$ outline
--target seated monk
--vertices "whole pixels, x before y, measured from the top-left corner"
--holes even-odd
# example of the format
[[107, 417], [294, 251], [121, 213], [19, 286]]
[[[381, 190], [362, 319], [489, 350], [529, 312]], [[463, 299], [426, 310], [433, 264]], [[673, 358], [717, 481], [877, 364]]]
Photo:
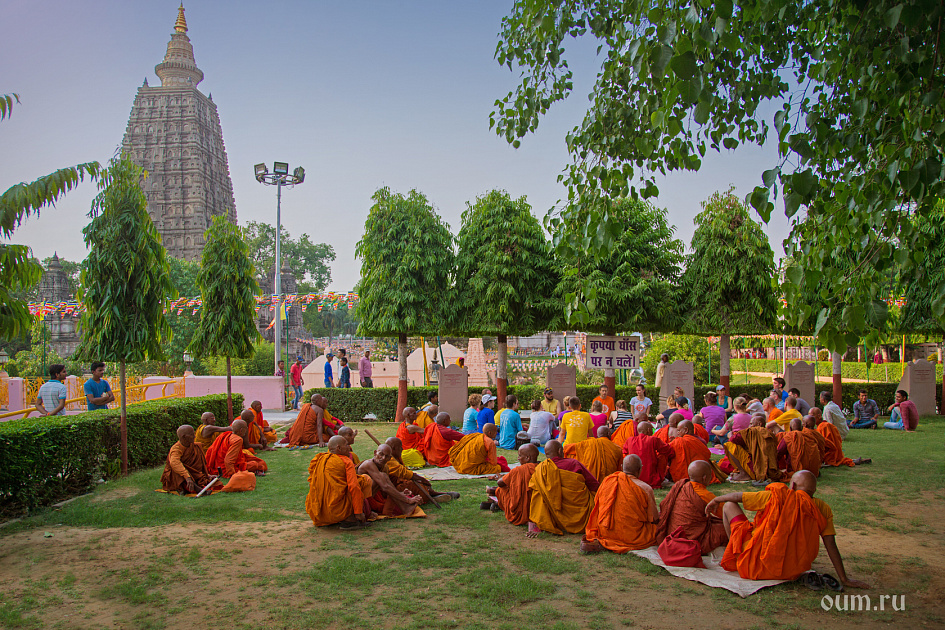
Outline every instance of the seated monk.
[[277, 441], [277, 436], [274, 430], [264, 418], [263, 416], [262, 405], [261, 401], [256, 400], [251, 403], [250, 408], [254, 414], [254, 422], [262, 431], [267, 443], [272, 444]]
[[377, 517], [367, 505], [367, 498], [373, 494], [371, 478], [367, 475], [358, 475], [351, 459], [347, 456], [350, 449], [346, 440], [340, 436], [332, 436], [328, 442], [328, 452], [317, 453], [309, 464], [309, 491], [306, 498], [305, 507], [314, 524], [320, 527], [340, 523], [343, 529], [351, 529], [368, 525], [368, 519]]
[[392, 458], [392, 450], [387, 444], [381, 443], [376, 449], [373, 458], [365, 461], [357, 467], [357, 473], [369, 476], [373, 485], [373, 494], [367, 499], [372, 510], [387, 516], [412, 516], [417, 510], [422, 498], [407, 491], [401, 491], [396, 487], [387, 471], [387, 464]]
[[296, 419], [285, 435], [290, 446], [296, 446], [317, 445], [321, 447], [326, 446], [326, 440], [336, 435], [335, 429], [325, 423], [325, 409], [327, 405], [327, 400], [319, 394], [313, 394], [310, 403], [304, 404], [300, 410]]
[[224, 478], [229, 478], [238, 471], [248, 471], [260, 476], [264, 475], [267, 469], [267, 465], [265, 461], [255, 456], [251, 450], [245, 448], [244, 443], [247, 432], [247, 425], [242, 419], [236, 419], [231, 425], [231, 432], [220, 436], [211, 446], [206, 453], [206, 463], [208, 471], [216, 472], [220, 468]]
[[195, 442], [195, 429], [190, 425], [183, 425], [177, 429], [178, 441], [171, 447], [161, 479], [162, 487], [166, 492], [178, 492], [182, 494], [193, 494], [198, 493], [211, 482], [203, 451]]
[[715, 549], [726, 544], [728, 540], [728, 534], [721, 519], [722, 513], [721, 507], [708, 517], [705, 510], [707, 504], [715, 498], [714, 494], [705, 487], [713, 481], [714, 473], [712, 467], [705, 461], [695, 460], [688, 467], [688, 479], [678, 480], [660, 504], [660, 513], [655, 544], [659, 544], [678, 527], [683, 527], [683, 537], [700, 543], [702, 555], [708, 555]]
[[820, 409], [815, 407], [811, 409], [811, 416], [816, 425], [816, 431], [824, 438], [825, 446], [825, 452], [823, 460], [823, 466], [847, 466], [852, 467], [860, 463], [868, 463], [868, 460], [861, 458], [854, 460], [844, 456], [842, 446], [842, 438], [838, 428], [831, 422], [823, 419]]
[[[688, 468], [691, 463], [698, 460], [704, 461], [714, 468], [711, 461], [711, 454], [705, 443], [693, 435], [693, 421], [685, 420], [678, 424], [677, 430], [678, 436], [669, 444], [674, 452], [670, 465], [669, 472], [673, 481], [688, 479]], [[719, 469], [718, 476], [714, 474], [711, 483], [719, 483], [726, 477]]]
[[738, 432], [727, 442], [723, 446], [726, 452], [726, 457], [736, 471], [728, 480], [733, 481], [764, 480], [779, 481], [783, 477], [778, 464], [779, 448], [786, 454], [786, 447], [779, 447], [778, 438], [765, 426], [756, 426], [756, 418], [752, 418], [752, 426]]
[[[789, 458], [789, 464], [787, 468], [788, 472], [807, 470], [816, 476], [819, 476], [824, 453], [820, 444], [810, 433], [804, 431], [802, 421], [797, 418], [792, 418], [789, 423], [789, 431], [782, 433], [783, 439], [786, 446]], [[811, 432], [822, 438], [816, 432]]]
[[251, 409], [246, 409], [241, 413], [240, 418], [247, 426], [247, 433], [244, 439], [244, 448], [248, 449], [269, 450], [275, 450], [271, 447], [267, 448], [268, 442], [261, 428], [256, 425], [254, 420], [255, 416]]
[[653, 435], [652, 425], [648, 422], [640, 422], [637, 426], [636, 435], [627, 440], [622, 449], [624, 455], [634, 454], [640, 457], [642, 466], [639, 476], [640, 480], [652, 487], [659, 487], [663, 485], [668, 471], [669, 462], [675, 455], [675, 451], [667, 444]]
[[603, 479], [620, 469], [624, 457], [621, 448], [612, 442], [610, 438], [610, 429], [604, 425], [597, 429], [597, 437], [587, 439], [577, 443], [564, 446], [564, 456], [578, 460], [596, 479]]
[[596, 553], [606, 549], [615, 553], [623, 554], [633, 550], [645, 549], [656, 544], [658, 514], [652, 487], [638, 479], [643, 461], [636, 455], [627, 455], [622, 462], [622, 471], [616, 472], [605, 478], [594, 498], [594, 506], [587, 523], [586, 532], [580, 546], [580, 553]]
[[434, 422], [425, 428], [423, 436], [423, 452], [428, 464], [439, 467], [451, 466], [449, 452], [453, 445], [462, 440], [465, 436], [460, 432], [450, 428], [451, 420], [448, 413], [442, 412], [436, 414]]
[[418, 413], [416, 409], [412, 407], [405, 407], [402, 414], [404, 419], [398, 427], [395, 435], [402, 441], [404, 450], [407, 451], [414, 450], [422, 454], [421, 450], [423, 447], [424, 428], [416, 424]]
[[702, 415], [698, 414], [692, 419], [694, 432], [693, 434], [704, 442], [708, 444], [710, 439], [710, 435], [708, 431], [705, 427], [705, 419]]
[[520, 466], [513, 469], [499, 480], [496, 487], [487, 488], [488, 500], [480, 505], [480, 509], [489, 509], [493, 511], [502, 511], [509, 522], [514, 525], [524, 525], [528, 522], [531, 497], [532, 492], [529, 487], [529, 483], [536, 468], [539, 455], [538, 447], [530, 443], [521, 446], [518, 450], [519, 455], [518, 459]]
[[445, 501], [460, 499], [460, 493], [453, 491], [441, 492], [434, 489], [430, 481], [424, 477], [407, 469], [402, 460], [403, 447], [401, 439], [394, 437], [390, 437], [384, 442], [392, 449], [392, 458], [388, 461], [386, 470], [392, 481], [399, 490], [409, 490], [415, 495], [422, 496], [421, 506], [429, 502], [421, 488], [441, 503]]
[[360, 465], [361, 461], [355, 453], [353, 449], [354, 444], [358, 431], [347, 426], [343, 426], [338, 429], [338, 435], [344, 437], [349, 447], [349, 453], [348, 455], [356, 467]]
[[222, 427], [216, 426], [216, 422], [215, 415], [211, 412], [204, 412], [201, 417], [201, 423], [197, 428], [195, 434], [195, 441], [205, 454], [207, 450], [213, 443], [220, 433], [230, 433], [231, 427]]
[[511, 470], [505, 463], [505, 458], [497, 458], [496, 443], [497, 427], [491, 423], [487, 423], [483, 428], [483, 432], [466, 435], [458, 442], [452, 446], [448, 452], [449, 458], [457, 472], [461, 474], [480, 475], [494, 474]]
[[599, 489], [599, 483], [587, 469], [576, 460], [563, 457], [563, 449], [561, 443], [556, 440], [549, 440], [545, 446], [546, 460], [538, 464], [529, 482], [529, 487], [532, 491], [529, 508], [528, 538], [534, 538], [543, 530], [559, 535], [566, 533], [580, 533], [584, 531], [594, 503], [593, 495]]
[[669, 417], [666, 425], [657, 431], [653, 436], [667, 444], [679, 436], [678, 427], [679, 422], [685, 421], [685, 417], [679, 413], [672, 413]]
[[826, 456], [826, 440], [821, 434], [816, 431], [816, 423], [811, 416], [805, 416], [802, 421], [802, 430], [809, 435], [817, 442], [819, 451], [821, 455], [821, 464]]
[[437, 404], [427, 406], [416, 414], [415, 424], [422, 429], [424, 429], [431, 424], [433, 424], [436, 416], [439, 413]]
[[624, 421], [611, 436], [611, 440], [618, 446], [622, 448], [628, 439], [636, 435], [636, 428], [640, 422], [644, 422], [649, 420], [649, 416], [644, 412], [640, 412], [635, 415], [632, 421]]
[[[706, 506], [706, 514], [713, 514], [720, 504], [723, 508], [723, 521], [729, 540], [721, 564], [724, 569], [737, 572], [744, 579], [759, 580], [772, 579], [793, 580], [809, 570], [819, 551], [819, 539], [821, 539], [842, 585], [855, 588], [869, 588], [867, 584], [848, 578], [836, 543], [832, 511], [826, 503], [814, 497], [817, 483], [815, 476], [808, 471], [798, 471], [791, 477], [790, 486], [779, 483], [771, 483], [761, 492], [732, 493], [712, 499]], [[754, 521], [748, 520], [738, 503], [742, 503], [746, 509], [756, 512]]]

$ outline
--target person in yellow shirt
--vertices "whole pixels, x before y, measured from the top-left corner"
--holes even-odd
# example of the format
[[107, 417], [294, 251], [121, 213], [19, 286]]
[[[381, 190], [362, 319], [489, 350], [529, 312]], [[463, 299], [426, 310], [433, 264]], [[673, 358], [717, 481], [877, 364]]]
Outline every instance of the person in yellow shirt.
[[557, 418], [557, 417], [562, 411], [561, 406], [558, 401], [554, 396], [552, 388], [549, 387], [544, 390], [544, 397], [541, 403], [542, 410], [550, 413]]
[[784, 431], [789, 431], [790, 422], [794, 419], [803, 420], [803, 417], [797, 409], [797, 399], [790, 395], [785, 401], [785, 408], [783, 413], [775, 417], [774, 419]]
[[559, 438], [563, 445], [575, 444], [588, 438], [588, 434], [593, 428], [593, 421], [588, 413], [580, 411], [581, 407], [580, 399], [576, 396], [572, 396], [569, 402], [571, 411], [564, 414], [561, 423], [561, 434]]

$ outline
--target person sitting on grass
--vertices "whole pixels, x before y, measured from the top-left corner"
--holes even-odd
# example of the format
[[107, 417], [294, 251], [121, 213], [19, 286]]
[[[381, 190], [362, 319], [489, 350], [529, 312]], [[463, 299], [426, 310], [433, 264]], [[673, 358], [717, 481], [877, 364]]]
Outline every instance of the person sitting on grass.
[[450, 466], [449, 452], [453, 445], [462, 440], [465, 436], [460, 432], [450, 428], [451, 420], [448, 413], [440, 412], [435, 416], [434, 423], [425, 428], [423, 438], [423, 452], [428, 464], [439, 467], [445, 467]]
[[677, 412], [673, 412], [668, 418], [668, 422], [654, 434], [656, 438], [661, 440], [668, 444], [672, 442], [679, 434], [678, 425], [685, 420], [684, 416]]
[[494, 424], [489, 423], [484, 426], [482, 432], [464, 436], [461, 440], [452, 446], [448, 452], [450, 461], [458, 474], [481, 475], [496, 474], [500, 472], [510, 472], [504, 457], [497, 457], [496, 442], [497, 429]]
[[296, 419], [286, 434], [286, 439], [291, 447], [313, 445], [324, 447], [328, 439], [336, 435], [335, 429], [326, 422], [327, 399], [318, 394], [313, 394], [310, 403], [304, 404], [300, 410]]
[[[434, 489], [430, 481], [424, 477], [408, 469], [404, 464], [402, 459], [403, 447], [401, 440], [396, 437], [391, 437], [383, 442], [391, 448], [392, 456], [387, 464], [386, 469], [392, 480], [400, 489], [406, 488], [416, 495], [423, 495], [420, 486], [439, 502], [441, 497], [448, 497], [446, 501], [460, 499], [460, 493], [453, 491], [440, 492]], [[425, 495], [420, 505], [428, 503]]]
[[[677, 481], [688, 478], [688, 467], [694, 461], [704, 461], [711, 464], [711, 454], [705, 443], [694, 435], [693, 423], [687, 419], [678, 424], [677, 430], [679, 435], [669, 445], [674, 451], [669, 470], [670, 476], [673, 481]], [[711, 483], [721, 483], [722, 479], [716, 479], [714, 475]]]
[[398, 489], [387, 472], [387, 465], [392, 457], [392, 449], [386, 444], [382, 443], [376, 448], [373, 458], [365, 461], [357, 467], [357, 474], [369, 476], [372, 482], [373, 494], [367, 498], [371, 510], [386, 516], [397, 516], [401, 515], [409, 517], [415, 513], [423, 497]]
[[253, 419], [254, 423], [262, 432], [268, 444], [276, 443], [277, 438], [276, 433], [269, 424], [263, 417], [262, 404], [260, 400], [254, 400], [251, 404], [249, 408], [253, 413], [254, 417]]
[[683, 537], [701, 544], [701, 555], [708, 555], [716, 548], [727, 543], [728, 535], [722, 522], [722, 512], [721, 505], [710, 517], [705, 510], [707, 504], [717, 496], [706, 488], [715, 476], [713, 468], [708, 462], [697, 460], [691, 463], [687, 470], [688, 478], [677, 481], [659, 505], [659, 518], [655, 544], [659, 544], [679, 527], [683, 527]]
[[859, 464], [871, 463], [870, 458], [858, 458], [854, 460], [849, 458], [844, 455], [842, 446], [843, 442], [840, 431], [834, 424], [824, 419], [819, 408], [811, 408], [811, 422], [815, 423], [815, 430], [825, 439], [825, 451], [823, 461], [823, 466], [847, 466], [852, 467]]
[[177, 431], [178, 441], [170, 449], [161, 478], [162, 489], [167, 492], [176, 492], [182, 494], [193, 494], [198, 493], [210, 483], [211, 476], [208, 472], [204, 455], [202, 450], [195, 442], [195, 431], [191, 425], [181, 425]]
[[884, 424], [884, 428], [912, 432], [916, 430], [919, 420], [919, 413], [914, 403], [908, 399], [908, 392], [900, 389], [895, 394], [895, 403], [891, 405], [888, 409], [890, 413], [890, 420]]
[[240, 419], [247, 425], [247, 433], [244, 437], [244, 448], [248, 449], [267, 450], [275, 450], [271, 447], [267, 448], [268, 442], [260, 428], [255, 423], [253, 410], [247, 409], [240, 414]]
[[344, 438], [348, 444], [350, 452], [349, 455], [356, 467], [362, 462], [355, 453], [353, 449], [358, 432], [350, 427], [346, 426], [342, 426], [338, 431], [338, 435]]
[[[786, 447], [789, 458], [789, 464], [786, 468], [788, 472], [807, 470], [816, 476], [820, 476], [820, 470], [825, 452], [820, 440], [816, 439], [811, 433], [803, 431], [803, 421], [794, 417], [790, 422], [788, 431], [781, 434]], [[812, 433], [823, 439], [821, 435]]]
[[676, 399], [675, 395], [670, 395], [666, 398], [667, 409], [658, 414], [655, 419], [656, 421], [656, 427], [660, 428], [666, 425], [672, 414], [678, 411]]
[[770, 480], [779, 482], [782, 476], [778, 463], [779, 454], [786, 456], [786, 446], [780, 445], [777, 436], [763, 424], [763, 415], [752, 418], [752, 425], [736, 434], [723, 447], [726, 452], [726, 458], [736, 472], [727, 479], [731, 482]]
[[[722, 406], [718, 406], [718, 397], [716, 393], [709, 391], [704, 396], [705, 405], [694, 417], [694, 419], [702, 418], [706, 431], [711, 432], [726, 424], [726, 413]], [[708, 442], [710, 438], [705, 438]]]
[[532, 493], [529, 483], [536, 468], [539, 455], [538, 448], [533, 444], [524, 444], [518, 450], [518, 461], [520, 465], [499, 479], [496, 487], [487, 487], [487, 494], [488, 500], [480, 504], [480, 508], [495, 511], [502, 511], [508, 522], [514, 525], [525, 525], [529, 519], [529, 512]]
[[828, 391], [822, 391], [819, 396], [822, 408], [822, 419], [831, 423], [838, 429], [841, 440], [845, 439], [850, 429], [849, 425], [845, 416], [837, 403], [832, 400], [832, 393]]
[[804, 416], [797, 410], [798, 400], [792, 396], [788, 396], [784, 401], [784, 409], [783, 413], [779, 414], [774, 420], [778, 423], [782, 430], [787, 431], [792, 420], [801, 420]]
[[579, 533], [584, 531], [594, 503], [593, 497], [600, 484], [587, 469], [576, 460], [563, 457], [563, 448], [558, 440], [551, 440], [545, 444], [546, 459], [537, 466], [529, 482], [529, 487], [532, 491], [529, 510], [529, 518], [527, 538], [536, 538], [543, 530], [560, 536], [566, 533]]
[[854, 416], [852, 420], [848, 420], [848, 424], [851, 429], [873, 429], [877, 428], [877, 417], [881, 412], [875, 400], [868, 398], [868, 392], [864, 389], [860, 389], [858, 393], [858, 400], [854, 403], [853, 408]]
[[606, 426], [602, 426], [597, 429], [597, 437], [587, 439], [575, 444], [564, 445], [564, 457], [578, 460], [596, 479], [602, 479], [619, 470], [624, 458], [621, 447], [617, 445], [611, 440], [610, 431]]
[[803, 417], [809, 414], [811, 406], [808, 402], [801, 397], [799, 388], [793, 387], [788, 390], [789, 396], [793, 396], [796, 400], [796, 409]]
[[369, 525], [369, 520], [376, 518], [376, 513], [372, 512], [367, 503], [367, 498], [373, 495], [373, 484], [369, 475], [358, 475], [352, 461], [348, 456], [350, 449], [346, 440], [340, 436], [332, 436], [328, 442], [328, 452], [317, 453], [310, 462], [308, 479], [309, 487], [305, 502], [305, 508], [315, 526], [322, 527], [340, 523], [342, 529], [352, 529]]
[[585, 412], [581, 411], [581, 401], [576, 395], [569, 398], [570, 412], [564, 414], [561, 423], [561, 430], [558, 441], [565, 445], [571, 444], [575, 444], [588, 438], [592, 430], [594, 425], [589, 414]]
[[[641, 470], [637, 477], [652, 487], [659, 487], [663, 486], [668, 472], [670, 460], [675, 456], [675, 451], [666, 443], [653, 435], [653, 427], [649, 422], [643, 421], [637, 425], [636, 435], [629, 437], [621, 449], [624, 455], [636, 454], [641, 460]], [[666, 481], [666, 486], [670, 485]]]
[[412, 407], [405, 407], [402, 413], [403, 420], [397, 429], [396, 435], [402, 442], [405, 450], [416, 450], [419, 452], [423, 438], [424, 428], [419, 426], [415, 423], [418, 413], [416, 409]]
[[510, 394], [506, 398], [506, 407], [499, 415], [499, 447], [508, 450], [515, 450], [516, 437], [519, 432], [523, 431], [523, 427], [519, 411], [519, 402], [516, 396]]
[[[789, 487], [781, 483], [771, 483], [761, 492], [732, 493], [717, 497], [706, 505], [706, 515], [712, 514], [721, 505], [723, 509], [723, 522], [729, 538], [721, 564], [724, 569], [737, 572], [742, 579], [759, 580], [794, 580], [810, 570], [813, 561], [818, 555], [821, 539], [843, 587], [870, 588], [865, 583], [848, 577], [836, 541], [832, 510], [825, 502], [814, 497], [817, 485], [816, 477], [809, 471], [803, 470], [793, 474]], [[750, 521], [739, 506], [740, 502], [746, 509], [756, 512], [754, 521]]]
[[629, 455], [624, 458], [621, 471], [615, 472], [604, 479], [594, 498], [594, 505], [587, 522], [585, 535], [580, 544], [580, 553], [595, 553], [607, 550], [622, 554], [632, 550], [645, 549], [656, 544], [657, 523], [659, 518], [652, 487], [639, 479], [642, 463], [637, 455]]
[[245, 447], [244, 441], [247, 436], [247, 425], [242, 419], [233, 420], [230, 432], [222, 435], [216, 439], [206, 453], [207, 470], [214, 472], [221, 468], [223, 478], [229, 478], [239, 471], [248, 471], [260, 476], [264, 476], [268, 468], [265, 461], [255, 456], [253, 452]]
[[220, 433], [227, 433], [231, 432], [230, 426], [224, 427], [216, 426], [216, 419], [214, 414], [208, 411], [201, 414], [201, 423], [197, 428], [195, 432], [195, 442], [205, 454]]
[[476, 419], [481, 408], [482, 394], [473, 394], [468, 397], [468, 406], [464, 413], [462, 429], [461, 431], [464, 435], [473, 433], [477, 431]]

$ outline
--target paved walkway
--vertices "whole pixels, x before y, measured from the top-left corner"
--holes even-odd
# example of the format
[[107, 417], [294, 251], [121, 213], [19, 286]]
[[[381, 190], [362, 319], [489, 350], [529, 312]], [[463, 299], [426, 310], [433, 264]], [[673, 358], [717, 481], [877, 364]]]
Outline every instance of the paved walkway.
[[[746, 372], [750, 376], [771, 378], [784, 375], [781, 373], [751, 372]], [[871, 380], [843, 377], [843, 382], [859, 383], [878, 382], [883, 382], [876, 379]], [[832, 376], [818, 376], [815, 377], [816, 382], [827, 383], [832, 383], [833, 381]], [[738, 371], [732, 370], [732, 375], [741, 374], [747, 374], [743, 371]]]

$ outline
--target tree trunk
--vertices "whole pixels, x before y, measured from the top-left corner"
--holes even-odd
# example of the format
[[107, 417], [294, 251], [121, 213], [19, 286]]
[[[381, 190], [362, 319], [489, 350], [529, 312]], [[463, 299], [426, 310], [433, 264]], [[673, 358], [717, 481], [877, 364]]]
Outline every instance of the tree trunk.
[[497, 392], [497, 408], [505, 407], [506, 401], [508, 381], [507, 374], [507, 362], [508, 358], [507, 347], [507, 336], [503, 334], [497, 335], [498, 347], [497, 376], [496, 382]]
[[125, 361], [121, 359], [119, 376], [120, 380], [121, 401], [120, 408], [120, 440], [121, 462], [121, 472], [122, 476], [127, 476], [129, 471], [127, 436], [127, 422], [126, 407], [127, 395], [126, 384]]
[[227, 356], [226, 360], [227, 380], [226, 378], [227, 391], [227, 410], [229, 423], [232, 424], [234, 418], [233, 413], [231, 378], [231, 358]]
[[730, 335], [726, 334], [722, 334], [720, 340], [720, 384], [724, 386], [726, 394], [728, 393], [730, 384]]
[[863, 354], [864, 354], [862, 345], [858, 345], [857, 348], [857, 362], [863, 362]]
[[842, 359], [842, 355], [836, 352], [832, 352], [832, 369], [833, 391], [833, 399], [842, 410], [842, 379], [841, 375]]
[[407, 334], [399, 334], [398, 339], [398, 353], [399, 369], [398, 396], [395, 420], [398, 424], [403, 421], [403, 410], [407, 405], [407, 388], [408, 384], [407, 371]]

